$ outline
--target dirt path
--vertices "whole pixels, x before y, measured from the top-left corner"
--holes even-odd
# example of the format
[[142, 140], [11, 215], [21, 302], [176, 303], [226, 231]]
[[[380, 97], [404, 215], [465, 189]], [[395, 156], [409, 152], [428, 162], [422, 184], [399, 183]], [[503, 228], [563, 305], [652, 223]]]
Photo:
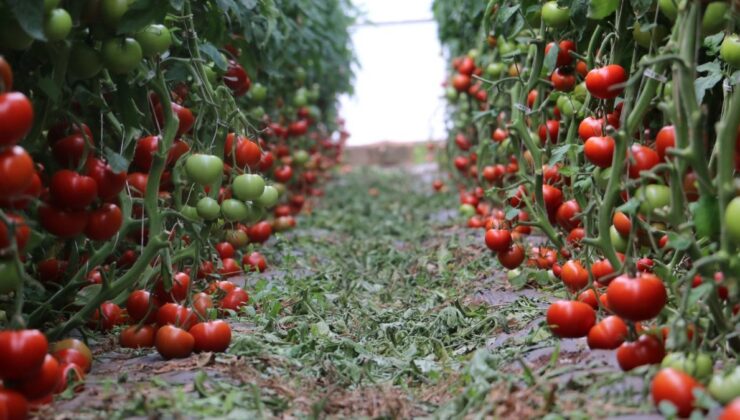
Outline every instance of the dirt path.
[[429, 166], [412, 169], [360, 169], [343, 176], [329, 189], [320, 207], [301, 219], [297, 231], [274, 238], [264, 250], [272, 267], [267, 272], [236, 280], [249, 290], [253, 304], [233, 320], [234, 338], [227, 354], [199, 354], [183, 360], [165, 361], [153, 350], [127, 351], [114, 346], [115, 335], [99, 338], [94, 346], [96, 361], [82, 393], [66, 396], [38, 416], [44, 418], [70, 418], [173, 417], [177, 418], [412, 417], [459, 417], [532, 418], [555, 412], [583, 418], [644, 412], [650, 407], [639, 407], [643, 370], [626, 377], [615, 366], [613, 353], [589, 352], [583, 340], [555, 341], [543, 324], [542, 314], [555, 287], [549, 284], [514, 290], [504, 274], [482, 246], [481, 231], [463, 228], [456, 218], [454, 194], [431, 194], [430, 179], [435, 175]]

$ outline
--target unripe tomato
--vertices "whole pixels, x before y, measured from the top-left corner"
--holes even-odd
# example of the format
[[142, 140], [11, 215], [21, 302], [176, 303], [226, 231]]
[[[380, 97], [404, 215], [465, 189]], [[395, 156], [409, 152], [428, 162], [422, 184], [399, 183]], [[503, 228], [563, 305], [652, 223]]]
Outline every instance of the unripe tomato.
[[736, 34], [725, 36], [720, 48], [720, 57], [727, 63], [736, 69], [740, 69], [740, 35]]
[[557, 1], [548, 1], [542, 6], [541, 13], [541, 18], [545, 23], [547, 25], [554, 28], [560, 28], [566, 26], [570, 19], [570, 13], [567, 7], [562, 8], [558, 6]]

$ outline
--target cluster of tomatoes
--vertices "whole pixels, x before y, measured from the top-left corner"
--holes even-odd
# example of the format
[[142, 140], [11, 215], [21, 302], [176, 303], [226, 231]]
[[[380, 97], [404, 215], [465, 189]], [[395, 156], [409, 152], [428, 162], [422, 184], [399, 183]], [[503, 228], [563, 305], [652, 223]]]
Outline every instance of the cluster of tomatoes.
[[92, 361], [92, 352], [83, 342], [72, 338], [59, 341], [50, 346], [45, 335], [39, 330], [27, 330], [0, 331], [0, 349], [4, 357], [0, 361], [0, 411], [4, 419], [14, 420], [27, 418], [30, 409], [51, 403], [53, 395], [63, 392], [70, 386], [77, 391], [82, 389], [81, 381], [90, 370]]
[[[516, 35], [534, 42], [516, 42], [514, 36], [495, 27], [511, 28], [518, 19], [506, 14], [491, 19], [492, 32], [479, 41], [479, 47], [453, 60], [447, 97], [451, 105], [453, 121], [449, 150], [460, 193], [460, 213], [467, 218], [467, 227], [485, 230], [484, 242], [517, 285], [535, 278], [535, 271], [546, 271], [548, 281], [562, 284], [568, 299], [554, 301], [546, 312], [546, 322], [553, 335], [564, 339], [585, 338], [591, 349], [614, 350], [617, 363], [626, 372], [649, 364], [662, 367], [651, 380], [654, 403], [670, 402], [681, 416], [688, 416], [697, 406], [696, 391], [701, 390], [721, 404], [727, 404], [723, 418], [736, 418], [740, 404], [740, 369], [715, 372], [715, 357], [708, 345], [730, 333], [738, 311], [736, 262], [709, 263], [721, 247], [733, 253], [740, 244], [740, 198], [735, 187], [721, 210], [717, 195], [722, 183], [717, 153], [734, 157], [733, 170], [740, 171], [740, 126], [729, 126], [733, 145], [723, 147], [708, 134], [690, 133], [701, 140], [687, 146], [686, 123], [680, 120], [688, 96], [676, 91], [685, 76], [668, 78], [648, 68], [641, 79], [627, 69], [626, 54], [656, 54], [657, 60], [670, 58], [667, 26], [686, 18], [687, 10], [678, 10], [673, 2], [660, 0], [645, 10], [655, 13], [655, 24], [648, 27], [637, 14], [626, 26], [634, 30], [619, 43], [602, 34], [603, 26], [573, 15], [566, 2], [550, 1], [521, 15], [532, 26]], [[724, 105], [719, 84], [708, 88], [700, 106], [729, 108], [734, 87], [730, 76], [740, 68], [740, 44], [732, 22], [732, 2], [717, 1], [691, 6], [701, 22], [696, 28], [706, 40], [695, 64], [716, 65], [718, 80], [724, 79]], [[478, 107], [488, 111], [474, 116], [470, 101], [458, 99], [474, 82], [490, 88], [488, 99]], [[700, 294], [712, 311], [702, 310], [690, 296]], [[546, 236], [548, 243], [524, 238], [533, 232]], [[720, 116], [705, 117], [718, 122], [733, 121], [726, 111]], [[587, 28], [574, 28], [574, 19], [582, 19]], [[444, 183], [436, 179], [433, 188], [442, 191]], [[689, 244], [685, 235], [693, 235], [698, 245]], [[603, 16], [620, 16], [619, 8]], [[500, 14], [498, 5], [485, 13]]]

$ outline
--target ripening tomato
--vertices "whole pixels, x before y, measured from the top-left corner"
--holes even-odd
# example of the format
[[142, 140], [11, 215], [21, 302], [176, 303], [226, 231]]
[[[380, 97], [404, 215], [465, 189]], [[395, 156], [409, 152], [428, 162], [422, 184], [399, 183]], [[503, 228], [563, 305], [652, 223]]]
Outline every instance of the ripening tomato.
[[619, 346], [616, 353], [617, 361], [623, 371], [628, 371], [640, 366], [651, 364], [659, 364], [665, 356], [665, 349], [662, 341], [652, 335], [646, 334], [639, 337], [637, 341], [631, 342], [625, 342]]
[[630, 149], [630, 157], [628, 160], [628, 165], [629, 177], [634, 179], [639, 178], [642, 171], [647, 171], [659, 164], [661, 160], [657, 152], [646, 146], [637, 144], [633, 144]]
[[31, 184], [35, 172], [34, 163], [29, 154], [21, 146], [12, 146], [0, 151], [0, 179], [3, 179], [0, 183], [0, 196], [7, 197], [14, 197], [24, 193]]
[[632, 227], [632, 223], [628, 216], [624, 213], [618, 210], [613, 217], [613, 225], [622, 237], [628, 237], [631, 231]]
[[508, 250], [511, 244], [512, 240], [511, 232], [506, 229], [489, 229], [485, 235], [485, 242], [488, 248], [495, 252], [502, 252]]
[[660, 161], [664, 161], [668, 157], [667, 150], [675, 147], [675, 128], [672, 124], [661, 128], [658, 133], [656, 137], [656, 147], [658, 156]]
[[502, 266], [509, 269], [515, 269], [521, 265], [525, 258], [525, 254], [524, 249], [521, 245], [517, 244], [512, 244], [508, 249], [503, 251], [499, 251], [497, 257]]
[[[573, 60], [573, 56], [569, 53], [576, 51], [576, 47], [575, 43], [571, 40], [563, 40], [558, 43], [558, 48], [556, 64], [557, 67], [567, 66], [571, 64]], [[546, 45], [545, 50], [545, 55], [547, 55], [551, 48], [556, 44], [553, 42], [551, 42]]]
[[4, 380], [18, 380], [34, 374], [41, 368], [48, 350], [48, 342], [44, 334], [37, 330], [6, 330], [0, 332], [0, 354], [4, 355], [0, 359], [0, 377]]
[[680, 417], [688, 417], [691, 413], [694, 407], [694, 402], [695, 398], [693, 393], [695, 389], [703, 389], [703, 386], [695, 379], [691, 376], [674, 368], [662, 368], [655, 376], [651, 385], [651, 393], [653, 401], [656, 406], [663, 401], [667, 401], [671, 403], [675, 406]]
[[615, 145], [615, 142], [613, 138], [609, 136], [594, 136], [587, 139], [584, 145], [584, 155], [593, 164], [601, 168], [606, 168], [611, 167], [612, 163]]
[[589, 348], [594, 349], [600, 349], [611, 350], [616, 349], [622, 345], [628, 336], [628, 329], [626, 323], [618, 316], [612, 315], [605, 318], [592, 327], [589, 332], [587, 339]]
[[574, 292], [583, 289], [588, 284], [589, 278], [587, 271], [578, 260], [569, 260], [562, 266], [560, 278], [561, 278], [568, 289]]
[[556, 91], [569, 92], [575, 87], [576, 83], [576, 79], [575, 75], [573, 71], [565, 67], [560, 67], [555, 69], [551, 75], [550, 79], [553, 85], [553, 87]]
[[22, 92], [9, 92], [5, 93], [0, 93], [0, 147], [6, 147], [16, 145], [30, 130], [33, 123], [33, 107], [29, 99]]
[[563, 338], [572, 338], [585, 337], [596, 322], [596, 314], [592, 307], [586, 303], [575, 301], [568, 301], [560, 300], [551, 304], [547, 311], [546, 316], [547, 324], [554, 335]]
[[154, 346], [155, 330], [151, 325], [144, 324], [140, 326], [131, 326], [121, 331], [119, 342], [122, 348], [148, 348]]
[[240, 307], [246, 305], [249, 300], [249, 294], [241, 288], [237, 287], [232, 290], [228, 292], [222, 300], [220, 305], [222, 309], [226, 309], [230, 310], [239, 311]]
[[137, 323], [143, 321], [147, 323], [151, 323], [155, 321], [158, 307], [161, 305], [158, 299], [148, 291], [144, 290], [135, 290], [128, 296], [126, 303], [126, 309], [131, 320]]
[[581, 223], [580, 219], [576, 219], [576, 215], [581, 212], [581, 208], [576, 200], [568, 200], [559, 206], [555, 217], [558, 224], [566, 230], [570, 231], [575, 228], [579, 227]]
[[87, 223], [84, 232], [87, 237], [92, 240], [99, 241], [107, 240], [116, 235], [122, 226], [123, 218], [122, 212], [118, 206], [114, 204], [104, 204], [99, 208], [89, 213]]
[[159, 328], [155, 337], [155, 346], [157, 350], [163, 358], [167, 359], [188, 357], [192, 353], [195, 341], [192, 335], [184, 329], [179, 328], [171, 325], [166, 325]]
[[127, 176], [127, 172], [123, 171], [118, 173], [114, 172], [111, 166], [107, 163], [97, 158], [91, 157], [86, 161], [85, 168], [85, 174], [95, 180], [97, 187], [98, 196], [101, 200], [106, 201], [112, 200], [122, 191], [126, 184]]
[[603, 67], [590, 70], [585, 79], [586, 86], [592, 96], [601, 99], [612, 99], [617, 97], [623, 90], [625, 86], [619, 86], [627, 82], [627, 74], [625, 70], [622, 66], [616, 64], [612, 64]]
[[[254, 167], [259, 164], [261, 156], [261, 151], [259, 146], [254, 142], [243, 136], [239, 136], [236, 140], [235, 152], [234, 153], [236, 163], [239, 168]], [[227, 146], [229, 142], [228, 139], [229, 136], [233, 136], [233, 132], [227, 136]]]
[[540, 125], [538, 129], [538, 134], [542, 144], [544, 145], [549, 137], [551, 143], [556, 143], [558, 139], [559, 129], [560, 124], [558, 120], [547, 120], [545, 124]]
[[199, 352], [203, 351], [214, 352], [224, 352], [228, 347], [231, 341], [231, 328], [228, 323], [222, 320], [215, 320], [196, 324], [188, 331], [194, 337], [194, 351]]

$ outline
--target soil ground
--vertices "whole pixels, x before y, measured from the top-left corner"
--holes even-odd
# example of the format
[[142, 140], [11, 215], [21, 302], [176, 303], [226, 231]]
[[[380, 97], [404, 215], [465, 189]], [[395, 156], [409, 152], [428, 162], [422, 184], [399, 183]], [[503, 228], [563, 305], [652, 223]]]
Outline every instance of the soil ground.
[[[455, 192], [432, 193], [431, 180], [438, 176], [434, 164], [390, 168], [362, 167], [346, 171], [327, 187], [326, 195], [310, 213], [300, 216], [298, 229], [272, 238], [264, 250], [271, 268], [232, 280], [250, 291], [251, 305], [229, 321], [235, 334], [227, 354], [197, 354], [186, 359], [165, 361], [153, 350], [131, 351], [116, 346], [116, 333], [94, 339], [95, 363], [81, 393], [65, 395], [37, 417], [64, 419], [107, 418], [460, 418], [600, 418], [620, 416], [643, 418], [653, 410], [645, 398], [644, 369], [625, 375], [616, 366], [613, 352], [589, 351], [584, 340], [554, 340], [544, 324], [543, 311], [558, 292], [555, 283], [513, 286], [482, 242], [482, 230], [467, 229], [458, 217]], [[543, 240], [535, 236], [527, 239], [535, 244]]]

